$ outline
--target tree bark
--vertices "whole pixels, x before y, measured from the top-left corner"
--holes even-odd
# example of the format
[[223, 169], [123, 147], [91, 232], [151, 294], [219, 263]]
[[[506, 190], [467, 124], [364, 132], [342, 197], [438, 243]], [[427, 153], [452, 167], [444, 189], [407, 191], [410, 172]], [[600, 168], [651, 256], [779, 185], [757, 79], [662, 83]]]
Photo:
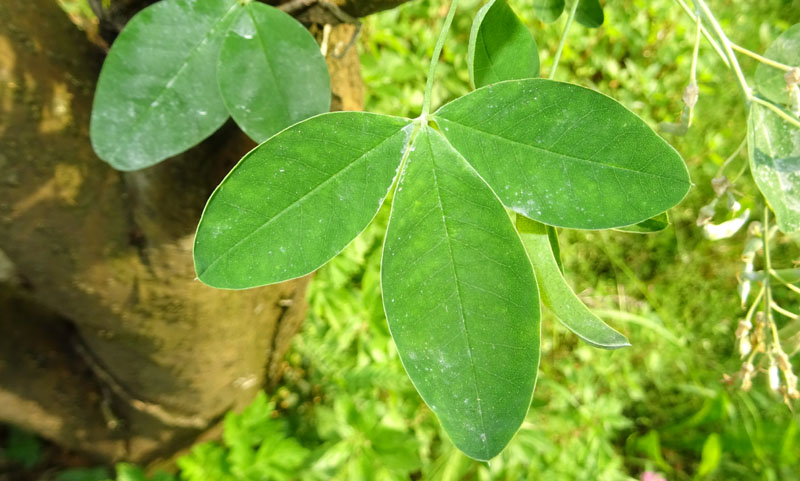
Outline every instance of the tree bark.
[[[254, 144], [231, 123], [196, 148], [149, 169], [126, 174], [112, 170], [93, 153], [88, 134], [92, 97], [103, 51], [87, 41], [52, 0], [2, 0], [0, 6], [0, 109], [0, 260], [10, 259], [11, 265], [0, 265], [0, 421], [14, 423], [64, 446], [80, 450], [106, 462], [122, 460], [146, 462], [180, 448], [214, 425], [227, 410], [246, 406], [257, 390], [278, 380], [280, 362], [305, 315], [304, 293], [308, 278], [250, 291], [216, 291], [196, 281], [191, 255], [194, 230], [207, 197], [228, 170]], [[339, 21], [328, 32], [329, 54], [334, 109], [361, 110], [363, 96], [356, 48], [348, 48], [356, 27]]]

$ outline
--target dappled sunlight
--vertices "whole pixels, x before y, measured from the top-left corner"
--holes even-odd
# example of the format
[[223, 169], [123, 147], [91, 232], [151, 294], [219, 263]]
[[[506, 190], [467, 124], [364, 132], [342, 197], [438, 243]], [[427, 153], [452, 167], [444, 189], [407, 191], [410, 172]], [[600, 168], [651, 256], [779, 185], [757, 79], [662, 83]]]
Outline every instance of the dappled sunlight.
[[52, 92], [50, 98], [50, 102], [42, 105], [41, 119], [39, 127], [39, 131], [44, 134], [59, 132], [69, 126], [72, 120], [71, 103], [73, 95], [69, 90], [67, 85], [62, 82], [54, 82], [52, 85]]
[[8, 38], [0, 34], [0, 136], [4, 133], [7, 128], [11, 118], [10, 114], [13, 106], [14, 97], [17, 86], [13, 74], [16, 64], [16, 56], [14, 51]]
[[44, 202], [51, 200], [55, 200], [70, 205], [76, 205], [77, 199], [83, 180], [83, 176], [77, 166], [66, 164], [59, 164], [54, 168], [54, 173], [52, 178], [44, 183], [35, 191], [16, 202], [13, 207], [9, 216], [10, 220], [14, 220], [20, 217], [33, 208]]

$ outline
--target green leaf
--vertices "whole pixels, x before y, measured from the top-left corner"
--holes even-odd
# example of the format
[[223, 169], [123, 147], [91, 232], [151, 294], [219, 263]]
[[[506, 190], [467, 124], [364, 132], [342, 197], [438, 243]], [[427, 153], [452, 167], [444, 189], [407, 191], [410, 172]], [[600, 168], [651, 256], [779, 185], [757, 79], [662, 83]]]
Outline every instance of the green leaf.
[[335, 256], [369, 224], [385, 198], [394, 178], [411, 131], [411, 120], [360, 112], [334, 112], [320, 115], [294, 125], [268, 140], [245, 156], [213, 193], [200, 221], [194, 247], [195, 268], [201, 281], [214, 287], [239, 289], [279, 282], [308, 274]]
[[[796, 268], [787, 268], [783, 269], [771, 269], [772, 276], [783, 283], [788, 283], [793, 284], [800, 283], [800, 269]], [[742, 279], [757, 282], [763, 282], [767, 277], [765, 271], [761, 270], [755, 270], [757, 271], [743, 272], [741, 274]]]
[[[789, 96], [784, 78], [785, 71], [759, 63], [755, 73], [755, 86], [760, 94], [773, 102], [783, 105], [789, 103]], [[800, 24], [796, 24], [788, 29], [775, 40], [767, 49], [764, 56], [770, 59], [795, 67], [800, 66]]]
[[701, 455], [701, 461], [697, 471], [697, 477], [705, 477], [711, 474], [719, 465], [721, 460], [722, 450], [721, 442], [719, 434], [715, 433], [711, 433], [706, 439], [703, 445]]
[[272, 417], [273, 407], [262, 390], [250, 405], [240, 414], [230, 412], [225, 416], [223, 438], [229, 449], [227, 460], [230, 465], [230, 469], [237, 479], [259, 479], [281, 481], [296, 479], [296, 475], [308, 455], [308, 450], [299, 444], [297, 440], [288, 436], [285, 431], [285, 423]]
[[565, 7], [565, 0], [533, 0], [533, 6], [536, 16], [544, 22], [549, 23], [555, 22], [561, 15]]
[[42, 462], [44, 456], [42, 447], [42, 443], [38, 437], [31, 433], [12, 426], [9, 429], [8, 436], [5, 441], [4, 454], [12, 463], [17, 464], [26, 469], [30, 469]]
[[55, 481], [109, 481], [110, 479], [108, 471], [105, 467], [94, 467], [92, 468], [72, 468], [61, 471], [55, 476]]
[[120, 463], [116, 465], [116, 473], [118, 481], [147, 481], [147, 478], [142, 469], [137, 466], [130, 464], [124, 463]]
[[182, 456], [177, 459], [176, 463], [180, 469], [181, 481], [205, 481], [209, 480], [222, 481], [240, 481], [230, 471], [231, 467], [227, 460], [228, 451], [224, 448], [214, 442], [204, 442], [206, 443], [195, 444], [187, 455]]
[[633, 225], [616, 228], [615, 230], [632, 233], [642, 233], [642, 234], [659, 232], [665, 230], [670, 224], [668, 213], [664, 212], [656, 216]]
[[326, 63], [314, 38], [299, 22], [289, 15], [261, 2], [251, 2], [245, 8], [245, 12], [227, 33], [220, 52], [217, 74], [221, 93], [228, 111], [240, 127], [257, 142], [262, 142], [279, 131], [297, 122], [330, 110], [330, 81]]
[[751, 107], [748, 122], [748, 144], [751, 172], [758, 186], [775, 214], [779, 228], [786, 233], [797, 231], [800, 227], [800, 130], [791, 125], [769, 109], [754, 103]]
[[661, 213], [678, 203], [686, 194], [690, 185], [687, 169], [679, 154], [633, 113], [611, 98], [591, 90], [570, 84], [541, 79], [527, 79], [503, 82], [483, 87], [444, 106], [435, 113], [433, 119], [456, 150], [460, 152], [494, 190], [506, 206], [528, 217], [546, 224], [570, 228], [599, 229], [631, 225]]
[[604, 12], [598, 0], [580, 0], [576, 12], [575, 20], [582, 25], [589, 28], [598, 28], [604, 23]]
[[220, 127], [228, 117], [216, 80], [216, 63], [224, 34], [243, 9], [237, 0], [163, 0], [144, 9], [131, 19], [112, 46], [101, 71], [96, 90], [91, 118], [91, 140], [96, 153], [115, 168], [122, 170], [142, 169], [184, 151], [200, 142]]
[[539, 60], [536, 42], [528, 29], [517, 16], [505, 0], [491, 0], [478, 11], [471, 30], [467, 57], [470, 81], [475, 88], [505, 80], [539, 77]]
[[530, 405], [538, 367], [540, 342], [538, 297], [534, 275], [522, 244], [505, 210], [493, 192], [439, 133], [425, 125], [419, 133], [397, 188], [383, 253], [382, 270], [383, 300], [391, 332], [406, 370], [421, 396], [435, 413], [456, 446], [472, 458], [487, 460], [498, 454], [518, 430]]
[[161, 471], [156, 472], [152, 477], [146, 475], [143, 469], [135, 465], [124, 463], [118, 463], [116, 466], [116, 481], [177, 481], [175, 477], [168, 473]]
[[419, 453], [420, 445], [413, 432], [402, 431], [380, 425], [369, 432], [370, 444], [378, 464], [396, 472], [410, 473], [417, 470], [421, 467], [421, 461]]
[[785, 465], [792, 465], [797, 463], [800, 456], [800, 450], [795, 446], [800, 428], [800, 423], [796, 422], [791, 422], [786, 426], [786, 430], [784, 432], [779, 455], [780, 462]]
[[556, 228], [552, 226], [546, 226], [548, 238], [552, 252], [559, 269], [559, 271], [563, 273], [563, 266], [561, 258], [561, 252], [558, 237], [558, 233]]
[[590, 345], [601, 348], [612, 349], [631, 346], [627, 339], [596, 316], [579, 300], [567, 283], [560, 270], [553, 253], [547, 230], [547, 226], [518, 215], [516, 221], [516, 225], [533, 266], [540, 291], [542, 301], [565, 326]]
[[652, 430], [643, 435], [635, 434], [630, 437], [627, 442], [635, 446], [636, 450], [651, 460], [661, 469], [670, 473], [673, 468], [667, 463], [662, 454], [662, 447], [660, 441], [660, 436], [658, 430]]

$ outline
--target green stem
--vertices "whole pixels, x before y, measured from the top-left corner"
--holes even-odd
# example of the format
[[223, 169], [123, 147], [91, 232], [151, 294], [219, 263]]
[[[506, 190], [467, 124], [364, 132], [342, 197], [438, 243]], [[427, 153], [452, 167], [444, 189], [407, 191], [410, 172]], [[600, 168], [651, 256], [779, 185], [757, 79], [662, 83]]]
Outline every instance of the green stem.
[[747, 322], [752, 322], [753, 317], [755, 313], [757, 307], [760, 303], [764, 295], [765, 287], [762, 283], [762, 286], [758, 294], [748, 310], [744, 319]]
[[457, 8], [458, 0], [452, 0], [446, 17], [435, 46], [429, 69], [424, 97], [421, 117], [424, 118], [430, 113], [431, 102], [431, 98], [436, 69], [441, 52]]
[[731, 66], [735, 73], [741, 89], [745, 97], [748, 102], [752, 100], [752, 91], [746, 80], [736, 57], [731, 47], [731, 43], [718, 22], [704, 0], [694, 0], [695, 4], [704, 14], [718, 38], [722, 42], [722, 46]]
[[550, 81], [554, 79], [557, 67], [559, 63], [566, 40], [577, 10], [580, 0], [575, 0], [570, 11], [568, 18], [561, 36], [549, 77]]
[[[716, 173], [714, 177], [718, 177], [723, 174], [725, 170], [729, 165], [741, 152], [745, 148], [747, 144], [747, 138], [746, 136], [741, 142], [736, 150], [721, 164]], [[733, 181], [730, 182], [733, 183]]]
[[[705, 27], [701, 26], [701, 31], [703, 35], [712, 47], [723, 61], [728, 68], [730, 68], [730, 63], [718, 43], [708, 31]], [[677, 2], [691, 19], [692, 21], [697, 22], [697, 19], [695, 14], [683, 0], [676, 0]]]
[[730, 45], [732, 49], [742, 53], [755, 59], [760, 62], [780, 70], [787, 71], [792, 70], [793, 67], [767, 58], [760, 55], [750, 50], [731, 42]]
[[[771, 332], [773, 340], [773, 345], [780, 346], [780, 338], [774, 321], [772, 316], [773, 304], [771, 285], [771, 279], [768, 274], [764, 280], [765, 293], [764, 300], [764, 310], [765, 320]], [[772, 271], [771, 262], [771, 255], [769, 245], [770, 236], [769, 231], [769, 206], [765, 204], [763, 213], [762, 238], [765, 267], [764, 271], [768, 273]]]
[[701, 35], [702, 27], [701, 18], [697, 15], [696, 22], [696, 29], [695, 42], [693, 50], [691, 65], [690, 76], [690, 80], [691, 84], [697, 85], [697, 80], [696, 76], [697, 68], [697, 64], [699, 52], [699, 47]]
[[686, 105], [682, 119], [682, 124], [687, 130], [693, 123], [694, 110], [697, 100], [699, 92], [697, 85], [697, 67], [702, 25], [699, 14], [696, 18], [696, 29], [695, 40], [692, 57], [690, 73], [690, 80], [689, 84], [684, 92], [683, 99]]
[[777, 271], [773, 270], [770, 273], [771, 275], [789, 289], [798, 294], [800, 294], [800, 288], [785, 280]]
[[[771, 271], [771, 258], [769, 246], [769, 207], [765, 204], [763, 211], [762, 230], [762, 238], [764, 254], [764, 260], [765, 264], [764, 271], [768, 273]], [[766, 294], [769, 294], [770, 282], [769, 276], [766, 276], [764, 282], [767, 290]], [[769, 303], [769, 296], [767, 296], [765, 302]]]
[[772, 309], [777, 312], [793, 320], [795, 320], [800, 319], [800, 315], [798, 315], [787, 310], [781, 307], [775, 302], [773, 302], [772, 305]]

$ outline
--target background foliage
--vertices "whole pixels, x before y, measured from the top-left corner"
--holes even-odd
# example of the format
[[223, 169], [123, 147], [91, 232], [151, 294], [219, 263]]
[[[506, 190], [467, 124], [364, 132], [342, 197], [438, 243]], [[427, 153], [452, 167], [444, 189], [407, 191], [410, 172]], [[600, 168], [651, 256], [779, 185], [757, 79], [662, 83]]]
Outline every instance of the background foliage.
[[[736, 290], [745, 233], [712, 244], [695, 224], [701, 208], [714, 196], [710, 181], [726, 157], [737, 149], [746, 133], [745, 111], [733, 78], [711, 49], [702, 46], [698, 74], [700, 96], [694, 125], [685, 137], [667, 137], [686, 159], [695, 185], [686, 200], [671, 212], [672, 226], [658, 235], [637, 235], [614, 232], [561, 231], [562, 256], [567, 278], [593, 310], [626, 335], [634, 347], [611, 352], [596, 350], [580, 342], [545, 311], [540, 375], [531, 412], [512, 444], [489, 465], [468, 460], [451, 445], [405, 375], [389, 335], [380, 300], [379, 272], [381, 239], [389, 213], [386, 205], [375, 223], [342, 254], [317, 274], [309, 291], [310, 315], [288, 359], [286, 382], [271, 398], [261, 397], [243, 415], [228, 415], [223, 441], [199, 445], [178, 462], [182, 481], [263, 479], [600, 480], [642, 479], [645, 472], [657, 472], [669, 480], [710, 479], [793, 480], [800, 471], [800, 417], [770, 392], [762, 375], [749, 393], [723, 381], [723, 373], [733, 374], [741, 367], [733, 335], [742, 313]], [[574, 25], [555, 78], [594, 88], [613, 96], [652, 125], [680, 118], [682, 89], [688, 81], [694, 26], [673, 0], [620, 0], [606, 4], [606, 23], [597, 31]], [[425, 70], [446, 4], [423, 0], [366, 19], [360, 42], [368, 111], [414, 117], [421, 109]], [[800, 2], [787, 0], [738, 1], [709, 1], [732, 40], [758, 53], [800, 17]], [[471, 19], [481, 4], [464, 0], [445, 47], [433, 107], [469, 91], [466, 54]], [[511, 3], [532, 30], [540, 49], [542, 73], [547, 76], [565, 18], [549, 25], [536, 20], [528, 0]], [[22, 433], [10, 430], [2, 451], [3, 463], [36, 466], [39, 446]], [[772, 256], [785, 266], [800, 256], [798, 236], [784, 236]], [[59, 472], [55, 480], [106, 479], [110, 474], [101, 469]], [[128, 481], [147, 479], [139, 468], [118, 465], [116, 479]], [[735, 186], [750, 202], [758, 194], [747, 175]], [[796, 312], [798, 299], [786, 298], [781, 303]], [[744, 71], [751, 76], [756, 65], [744, 58]], [[737, 158], [734, 170], [745, 164], [744, 156]], [[173, 479], [163, 474], [150, 479]]]

